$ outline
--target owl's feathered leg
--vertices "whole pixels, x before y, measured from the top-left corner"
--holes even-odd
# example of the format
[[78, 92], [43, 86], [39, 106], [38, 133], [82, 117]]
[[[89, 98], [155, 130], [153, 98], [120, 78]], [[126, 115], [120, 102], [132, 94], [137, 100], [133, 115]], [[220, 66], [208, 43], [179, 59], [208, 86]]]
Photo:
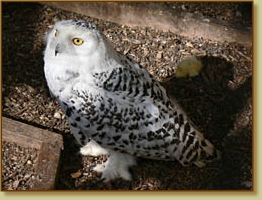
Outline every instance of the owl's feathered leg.
[[102, 173], [102, 175], [101, 179], [105, 179], [105, 181], [109, 181], [118, 178], [122, 178], [126, 180], [131, 180], [131, 175], [129, 172], [129, 167], [135, 165], [136, 163], [135, 158], [132, 156], [128, 154], [120, 153], [110, 150], [103, 148], [93, 140], [92, 140], [79, 150], [82, 155], [97, 156], [102, 155], [106, 155], [110, 154], [110, 155], [106, 162], [97, 165], [92, 169], [97, 172]]
[[95, 156], [104, 155], [108, 155], [109, 153], [107, 149], [103, 148], [93, 140], [92, 140], [85, 145], [85, 146], [80, 149], [80, 153], [83, 155]]
[[92, 170], [102, 173], [102, 175], [101, 179], [105, 179], [105, 181], [109, 181], [118, 178], [122, 178], [125, 180], [131, 180], [131, 175], [129, 171], [129, 167], [135, 165], [136, 163], [135, 157], [129, 154], [114, 152], [116, 151], [110, 151], [110, 156], [106, 162], [98, 165]]

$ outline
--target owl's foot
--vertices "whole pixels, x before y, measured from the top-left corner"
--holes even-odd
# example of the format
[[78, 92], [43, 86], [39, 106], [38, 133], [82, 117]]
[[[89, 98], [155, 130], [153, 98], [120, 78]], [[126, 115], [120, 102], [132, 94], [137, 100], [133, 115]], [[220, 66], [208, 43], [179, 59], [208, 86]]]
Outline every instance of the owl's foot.
[[114, 151], [112, 152], [110, 152], [110, 156], [106, 162], [101, 164], [99, 164], [95, 167], [93, 169], [94, 171], [102, 173], [102, 175], [101, 179], [105, 179], [105, 181], [109, 181], [118, 178], [122, 178], [125, 180], [131, 180], [131, 175], [129, 171], [129, 167], [135, 165], [136, 163], [135, 158], [132, 156], [128, 154], [119, 153]]
[[84, 146], [85, 147], [80, 148], [80, 152], [82, 155], [97, 156], [101, 155], [105, 155], [109, 154], [108, 150], [104, 148], [103, 148], [93, 140], [92, 140], [88, 143]]

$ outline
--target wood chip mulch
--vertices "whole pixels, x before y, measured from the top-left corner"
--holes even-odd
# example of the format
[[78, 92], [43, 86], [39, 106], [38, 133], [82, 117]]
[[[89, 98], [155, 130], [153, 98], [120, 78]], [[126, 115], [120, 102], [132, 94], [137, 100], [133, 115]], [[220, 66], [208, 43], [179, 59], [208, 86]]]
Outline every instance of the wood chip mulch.
[[[62, 153], [60, 171], [57, 186], [58, 190], [248, 190], [252, 189], [252, 49], [238, 44], [225, 42], [221, 43], [214, 41], [206, 40], [200, 36], [192, 40], [187, 39], [178, 33], [164, 32], [148, 28], [133, 28], [57, 9], [39, 3], [20, 3], [2, 2], [2, 112], [4, 116], [8, 117], [62, 134], [64, 138], [64, 149]], [[138, 158], [138, 165], [131, 170], [133, 177], [132, 181], [115, 180], [109, 183], [100, 182], [100, 175], [91, 170], [96, 163], [104, 161], [107, 157], [87, 157], [79, 155], [79, 148], [70, 132], [66, 118], [56, 100], [51, 98], [45, 80], [43, 67], [44, 35], [50, 29], [55, 22], [62, 19], [82, 19], [93, 22], [106, 36], [113, 44], [116, 49], [138, 62], [160, 81], [175, 73], [177, 63], [191, 55], [202, 55], [203, 69], [199, 76], [191, 78], [172, 79], [170, 83], [166, 86], [170, 95], [175, 95], [178, 101], [186, 111], [191, 119], [198, 127], [222, 152], [222, 159], [203, 168], [198, 168], [194, 166], [184, 168], [177, 162], [167, 162], [142, 159]], [[2, 143], [2, 189], [7, 190], [30, 190], [30, 178], [37, 175], [28, 171], [30, 166], [29, 161], [33, 159], [35, 151], [31, 149], [21, 149], [14, 144]], [[205, 12], [208, 17], [224, 16], [224, 20], [233, 20], [232, 15], [238, 15], [238, 23], [245, 25], [250, 25], [250, 20], [245, 13], [250, 11], [243, 10], [237, 4], [221, 3], [223, 10], [229, 10], [228, 14], [219, 13], [219, 9], [211, 7], [207, 13], [203, 4], [178, 3], [173, 5], [173, 10], [177, 6], [181, 9], [191, 11], [195, 5], [193, 12]], [[9, 152], [17, 148], [18, 152]], [[19, 168], [20, 164], [24, 164], [23, 168]], [[20, 161], [20, 157], [25, 159]]]

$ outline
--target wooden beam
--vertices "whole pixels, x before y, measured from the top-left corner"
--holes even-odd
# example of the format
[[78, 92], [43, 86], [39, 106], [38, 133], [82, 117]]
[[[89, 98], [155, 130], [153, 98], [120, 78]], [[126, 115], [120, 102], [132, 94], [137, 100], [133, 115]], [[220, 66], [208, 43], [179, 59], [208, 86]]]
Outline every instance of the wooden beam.
[[165, 31], [170, 31], [192, 39], [195, 37], [201, 37], [215, 41], [222, 42], [226, 41], [229, 42], [235, 42], [247, 46], [252, 46], [252, 27], [237, 27], [233, 24], [228, 23], [220, 20], [209, 18], [205, 18], [202, 16], [196, 14], [184, 12], [175, 12], [171, 9], [169, 9], [163, 4], [144, 2], [137, 3], [137, 2], [126, 3], [120, 2], [45, 2], [45, 4], [65, 10], [82, 14], [88, 16], [105, 20], [132, 27], [136, 26], [143, 27], [150, 27]]
[[19, 146], [24, 147], [35, 148], [39, 150], [37, 162], [35, 169], [35, 175], [41, 177], [41, 181], [36, 177], [33, 182], [33, 186], [32, 190], [50, 190], [55, 189], [56, 180], [58, 169], [61, 150], [63, 147], [63, 139], [61, 135], [29, 125], [4, 117], [2, 117], [2, 141], [10, 142], [15, 143]]

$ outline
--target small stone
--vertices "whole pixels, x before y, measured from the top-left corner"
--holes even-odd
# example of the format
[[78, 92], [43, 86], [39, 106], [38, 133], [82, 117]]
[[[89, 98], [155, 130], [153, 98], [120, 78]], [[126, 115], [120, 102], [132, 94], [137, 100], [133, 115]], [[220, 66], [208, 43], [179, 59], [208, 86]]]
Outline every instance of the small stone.
[[59, 119], [63, 118], [62, 117], [60, 113], [59, 112], [55, 112], [54, 114], [54, 118]]
[[73, 178], [77, 178], [81, 176], [82, 174], [82, 173], [78, 171], [76, 172], [71, 174], [72, 179]]
[[27, 86], [27, 90], [31, 93], [35, 93], [36, 91], [32, 86], [28, 85]]
[[17, 180], [13, 182], [13, 187], [15, 190], [18, 186], [20, 182], [21, 181]]
[[156, 59], [159, 59], [157, 60], [162, 59], [163, 55], [163, 53], [161, 52], [159, 52], [156, 57]]
[[24, 179], [27, 179], [31, 177], [31, 174], [26, 174], [24, 177]]
[[31, 165], [33, 163], [31, 162], [33, 161], [29, 160], [28, 159], [27, 164]]
[[192, 43], [188, 41], [186, 42], [186, 46], [193, 48], [194, 47]]
[[43, 115], [42, 114], [39, 118], [40, 120], [44, 120], [45, 116]]
[[149, 54], [149, 50], [145, 49], [144, 51], [144, 55], [147, 56]]
[[206, 18], [202, 20], [204, 21], [202, 22], [210, 23], [210, 19]]
[[18, 157], [17, 156], [13, 156], [11, 159], [14, 161], [17, 161], [18, 159]]

